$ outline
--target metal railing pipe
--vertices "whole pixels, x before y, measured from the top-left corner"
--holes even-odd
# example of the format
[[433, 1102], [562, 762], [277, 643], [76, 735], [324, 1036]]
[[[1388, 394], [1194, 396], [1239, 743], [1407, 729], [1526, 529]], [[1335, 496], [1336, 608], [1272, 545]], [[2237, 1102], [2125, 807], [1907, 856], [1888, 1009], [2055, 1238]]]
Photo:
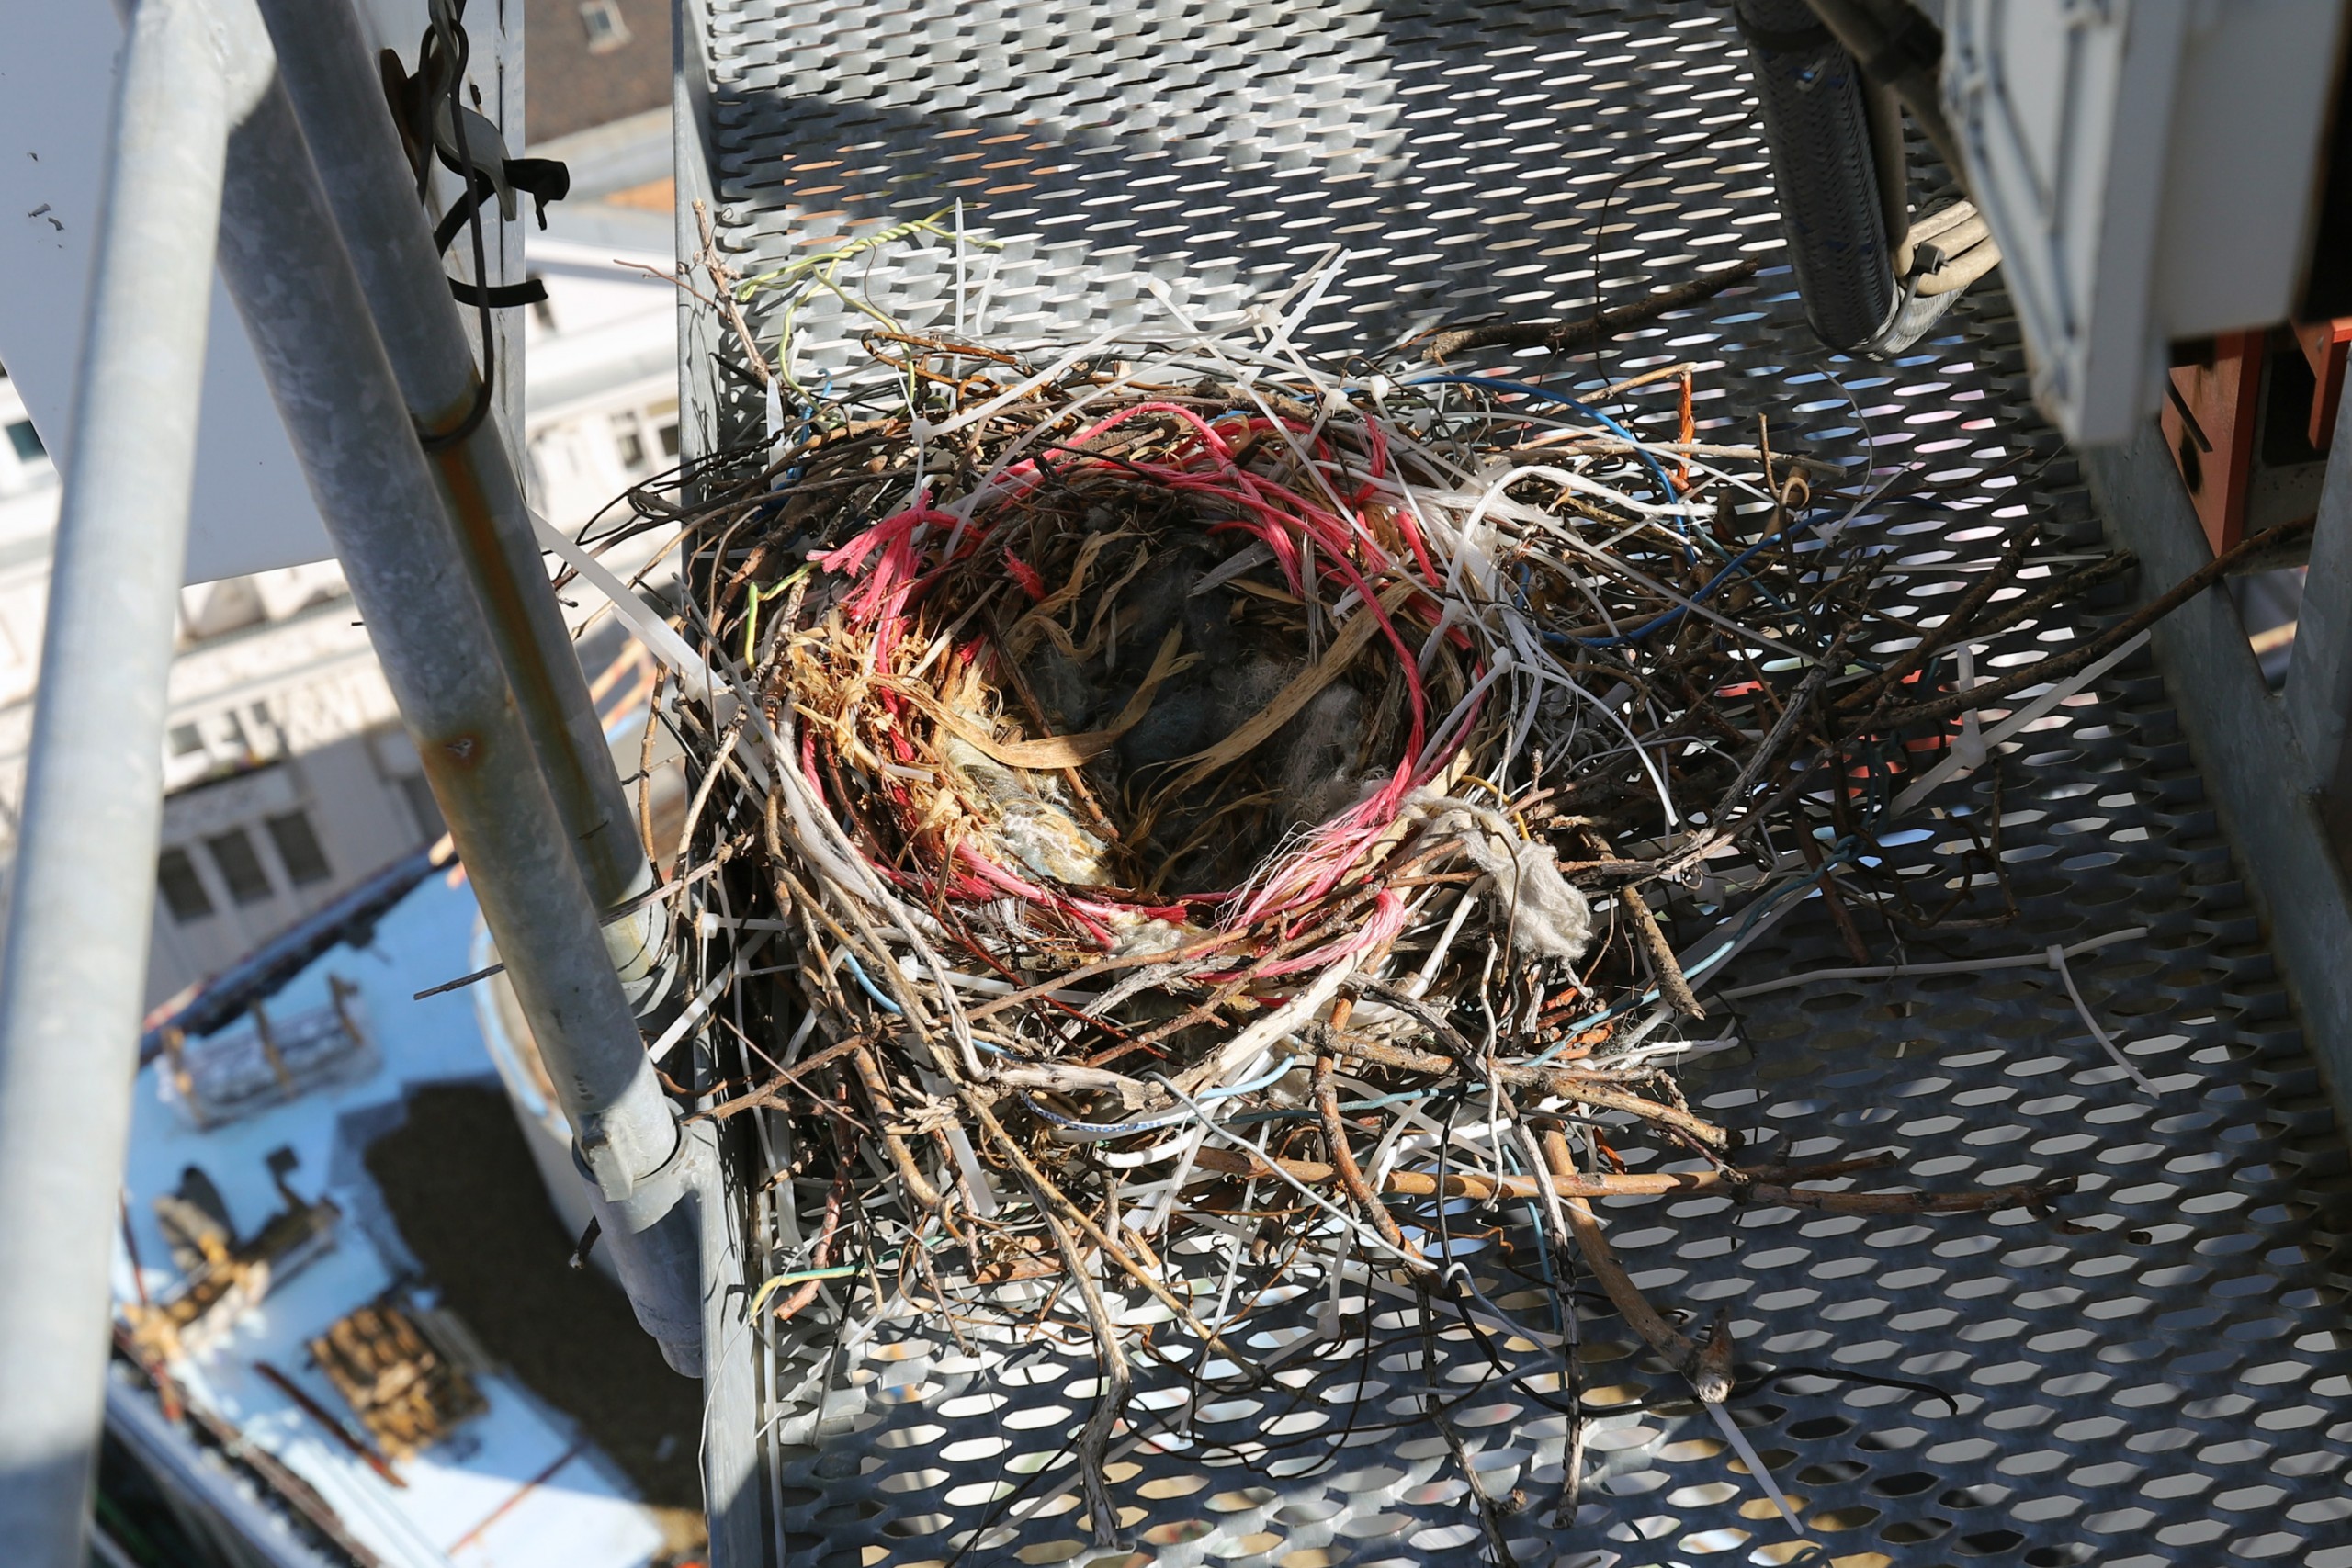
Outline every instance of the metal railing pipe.
[[[379, 73], [349, 0], [259, 0], [291, 96], [411, 415], [425, 432], [456, 430], [474, 405], [479, 383], [474, 359], [381, 87]], [[535, 536], [514, 461], [492, 420], [484, 419], [462, 440], [429, 454], [518, 705], [591, 889], [602, 908], [617, 908], [650, 889], [652, 875]], [[665, 907], [646, 903], [607, 929], [615, 962], [641, 1007], [658, 999], [657, 970], [666, 945]]]
[[81, 1568], [108, 1358], [110, 1276], [153, 900], [167, 688], [188, 515], [231, 87], [220, 46], [200, 0], [142, 0], [132, 15], [119, 83], [36, 702], [10, 928], [0, 966], [0, 1535], [8, 1561], [33, 1568]]
[[[220, 263], [394, 695], [413, 737], [593, 1180], [609, 1203], [629, 1199], [633, 1225], [613, 1227], [616, 1261], [642, 1321], [677, 1363], [699, 1356], [698, 1278], [689, 1246], [680, 1269], [675, 1233], [693, 1229], [691, 1211], [673, 1220], [680, 1134], [600, 935], [600, 910], [573, 854], [463, 563], [458, 528], [435, 481], [289, 100], [275, 82], [231, 138]], [[251, 0], [219, 0], [255, 18]]]

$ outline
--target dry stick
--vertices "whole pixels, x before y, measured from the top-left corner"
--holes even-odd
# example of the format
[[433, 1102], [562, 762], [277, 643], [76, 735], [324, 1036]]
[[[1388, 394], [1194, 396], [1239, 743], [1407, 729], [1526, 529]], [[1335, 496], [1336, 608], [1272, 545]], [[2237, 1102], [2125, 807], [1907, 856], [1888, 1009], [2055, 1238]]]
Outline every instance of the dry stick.
[[1132, 1383], [1132, 1371], [1100, 1292], [1072, 1236], [1039, 1198], [1040, 1213], [1061, 1253], [1069, 1278], [1075, 1283], [1083, 1303], [1096, 1346], [1104, 1384], [1075, 1448], [1098, 1545], [1112, 1547], [1121, 1544], [1117, 1514], [1110, 1497], [1105, 1472], [1107, 1449], [1114, 1430], [1125, 1407]]
[[[2073, 596], [2132, 570], [2139, 564], [2136, 556], [2119, 551], [2050, 583], [2039, 592], [1996, 604], [1984, 623], [1975, 626], [1949, 628], [1971, 640], [1994, 637]], [[1960, 637], [1942, 637], [1947, 626], [1938, 626], [1939, 651], [1949, 649]]]
[[[1654, 969], [1661, 996], [1673, 1011], [1687, 1019], [1702, 1020], [1707, 1016], [1692, 992], [1678, 961], [1655, 916], [1637, 886], [1629, 882], [1615, 891], [1630, 917], [1637, 937]], [[1608, 842], [1591, 829], [1579, 829], [1583, 840], [1604, 856], [1610, 852]]]
[[1807, 864], [1820, 872], [1816, 882], [1833, 919], [1849, 953], [1858, 966], [1869, 966], [1871, 959], [1859, 929], [1832, 873], [1824, 865], [1824, 858], [1804, 820], [1799, 819], [1796, 834], [1798, 847]]
[[[1500, 1062], [1494, 1064], [1495, 1076], [1508, 1086], [1531, 1088], [1599, 1110], [1622, 1111], [1679, 1133], [1702, 1147], [1716, 1150], [1729, 1149], [1734, 1140], [1727, 1130], [1678, 1108], [1663, 1104], [1580, 1073]], [[1443, 1077], [1484, 1060], [1464, 1043], [1463, 1059], [1416, 1051], [1336, 1030], [1329, 1037], [1336, 1051], [1374, 1065]], [[1385, 1002], [1415, 1014], [1419, 1022], [1430, 1021], [1406, 1005], [1412, 1000], [1367, 982], [1364, 987]], [[1439, 1032], [1459, 1041], [1460, 1036], [1442, 1025]]]
[[348, 1452], [367, 1464], [379, 1478], [394, 1488], [407, 1490], [409, 1483], [374, 1447], [352, 1432], [339, 1418], [274, 1365], [266, 1360], [257, 1359], [252, 1363], [255, 1371], [288, 1398]]
[[2081, 648], [2041, 660], [1999, 679], [1940, 699], [1890, 709], [1882, 705], [1860, 722], [1873, 728], [1896, 728], [1942, 719], [2006, 696], [2027, 686], [2058, 679], [2107, 655], [2225, 576], [2243, 560], [2312, 529], [2315, 517], [2279, 525], [2245, 539], [2183, 579], [2178, 584]]
[[927, 1211], [940, 1211], [944, 1196], [922, 1176], [903, 1139], [888, 1125], [888, 1114], [895, 1107], [888, 1084], [870, 1049], [861, 1043], [852, 1054], [854, 1066], [872, 1104], [877, 1130], [895, 1168], [915, 1202]]
[[776, 377], [736, 299], [732, 272], [719, 258], [712, 220], [705, 203], [698, 199], [692, 204], [697, 224], [701, 248], [697, 258], [717, 287], [718, 301], [763, 387], [773, 384]]
[[667, 666], [657, 664], [656, 676], [649, 699], [645, 728], [641, 744], [637, 806], [638, 822], [645, 852], [657, 878], [664, 875], [654, 837], [650, 802], [652, 759], [659, 724], [662, 692], [670, 673]]
[[[1314, 1103], [1334, 1163], [1317, 1176], [1308, 1177], [1295, 1168], [1305, 1162], [1277, 1162], [1311, 1183], [1328, 1180], [1335, 1174], [1355, 1204], [1371, 1220], [1385, 1242], [1399, 1251], [1419, 1257], [1419, 1249], [1407, 1240], [1390, 1213], [1371, 1190], [1349, 1145], [1331, 1077], [1334, 1057], [1326, 1042], [1317, 1056], [1313, 1084]], [[1194, 1153], [1195, 1167], [1231, 1170], [1234, 1166], [1245, 1168], [1236, 1174], [1259, 1175], [1257, 1159], [1205, 1145]], [[1384, 1183], [1385, 1190], [1397, 1190], [1392, 1183]]]
[[1495, 1568], [1513, 1568], [1514, 1559], [1506, 1541], [1496, 1503], [1486, 1492], [1457, 1427], [1448, 1416], [1436, 1384], [1437, 1351], [1433, 1313], [1426, 1282], [1417, 1280], [1422, 1342], [1423, 1409], [1426, 1417], [1437, 1427], [1462, 1475], [1479, 1517], [1483, 1535]]
[[1790, 697], [1772, 728], [1751, 754], [1714, 809], [1705, 829], [1693, 834], [1682, 847], [1657, 863], [1651, 874], [1659, 878], [1673, 877], [1752, 830], [1768, 816], [1780, 796], [1779, 793], [1747, 812], [1737, 830], [1726, 830], [1723, 825], [1792, 735], [1797, 721], [1832, 674], [1840, 670], [1847, 631], [1841, 630]]
[[[1721, 1404], [1728, 1397], [1731, 1386], [1729, 1377], [1701, 1379], [1707, 1375], [1701, 1368], [1699, 1348], [1669, 1325], [1647, 1302], [1614, 1254], [1584, 1198], [1562, 1192], [1562, 1212], [1588, 1268], [1630, 1326], [1675, 1371], [1691, 1381], [1694, 1393], [1703, 1403]], [[1555, 1180], [1565, 1185], [1576, 1177], [1574, 1161], [1566, 1136], [1555, 1131], [1544, 1134], [1542, 1143]]]
[[1170, 1311], [1204, 1343], [1227, 1356], [1244, 1373], [1254, 1378], [1261, 1371], [1255, 1360], [1227, 1344], [1193, 1314], [1189, 1306], [1125, 1253], [1086, 1212], [1073, 1202], [1034, 1164], [981, 1099], [967, 1087], [957, 1083], [957, 1097], [1025, 1182], [1078, 1227], [1107, 1257]]
[[1583, 320], [1562, 323], [1494, 323], [1441, 331], [1424, 340], [1424, 359], [1441, 364], [1458, 353], [1483, 348], [1542, 345], [1553, 352], [1571, 352], [1593, 345], [1609, 335], [1703, 301], [1755, 276], [1758, 264], [1750, 258], [1721, 271], [1706, 274], [1671, 288]]
[[779, 1068], [775, 1078], [758, 1088], [693, 1114], [686, 1119], [717, 1121], [760, 1106], [780, 1104], [786, 1089], [797, 1088], [813, 1095], [815, 1091], [802, 1080], [809, 1074], [863, 1048], [865, 1042], [865, 1036], [854, 1036], [821, 1049], [813, 1055], [789, 1068]]
[[1881, 671], [1840, 697], [1835, 705], [1841, 711], [1852, 711], [1875, 698], [1880, 693], [1897, 684], [1940, 651], [1956, 636], [1979, 636], [1971, 624], [1995, 594], [2012, 579], [2025, 550], [2038, 535], [2041, 524], [2037, 517], [2017, 531], [1991, 570], [1984, 574], [1931, 632], [1922, 630], [1918, 641]]
[[1731, 787], [1727, 789], [1711, 818], [1710, 832], [1717, 831], [1792, 734], [1798, 720], [1828, 679], [1840, 668], [1847, 631], [1841, 630], [1817, 662], [1791, 694], [1770, 730], [1743, 766]]

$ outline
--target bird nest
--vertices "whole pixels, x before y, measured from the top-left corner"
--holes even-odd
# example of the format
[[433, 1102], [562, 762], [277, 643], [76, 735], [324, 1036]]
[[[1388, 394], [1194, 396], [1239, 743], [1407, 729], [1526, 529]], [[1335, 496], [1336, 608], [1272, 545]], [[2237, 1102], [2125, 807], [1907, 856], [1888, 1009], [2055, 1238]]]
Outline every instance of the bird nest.
[[[1742, 1164], [1735, 1135], [1683, 1101], [1673, 1065], [1707, 1043], [1703, 984], [1743, 943], [1810, 896], [1846, 920], [1839, 886], [1975, 705], [2086, 678], [2144, 618], [1962, 694], [1924, 682], [1952, 636], [1984, 634], [2123, 570], [2104, 560], [2003, 607], [2030, 528], [1944, 622], [1890, 655], [1863, 648], [1876, 554], [1843, 536], [1890, 479], [1697, 437], [1687, 365], [1589, 393], [1437, 369], [1343, 375], [1311, 365], [1280, 341], [1006, 349], [887, 331], [866, 339], [878, 373], [852, 394], [774, 399], [769, 440], [684, 505], [639, 509], [691, 531], [681, 622], [705, 663], [672, 713], [696, 780], [673, 881], [712, 880], [695, 931], [732, 933], [695, 1005], [719, 1019], [700, 1113], [756, 1122], [782, 1234], [752, 1304], [770, 1318], [835, 1321], [859, 1309], [937, 1314], [957, 1333], [1091, 1338], [1104, 1378], [1076, 1446], [1098, 1534], [1117, 1534], [1104, 1463], [1142, 1359], [1169, 1366], [1181, 1340], [1238, 1384], [1266, 1375], [1236, 1330], [1286, 1274], [1337, 1271], [1536, 1344], [1571, 1343], [1483, 1295], [1446, 1216], [1502, 1204], [1529, 1233], [1559, 1302], [1583, 1278], [1744, 1446], [1720, 1405], [1734, 1381], [1732, 1334], [1657, 1310], [1614, 1259], [1595, 1201], [1705, 1191], [1849, 1213], [2048, 1210], [2054, 1185], [1952, 1192], [1856, 1184], [1881, 1157], [1813, 1168]], [[1581, 1422], [1577, 1367], [1565, 1357], [1544, 1401]]]

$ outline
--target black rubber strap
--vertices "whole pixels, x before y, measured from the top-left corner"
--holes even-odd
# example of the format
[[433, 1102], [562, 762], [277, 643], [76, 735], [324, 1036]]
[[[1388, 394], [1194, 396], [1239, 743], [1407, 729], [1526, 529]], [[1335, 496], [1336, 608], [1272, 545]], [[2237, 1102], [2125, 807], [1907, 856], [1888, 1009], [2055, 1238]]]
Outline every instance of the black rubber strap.
[[468, 281], [453, 277], [448, 280], [453, 296], [460, 302], [469, 305], [483, 303], [495, 310], [532, 304], [548, 299], [548, 291], [542, 279], [532, 278], [518, 284], [495, 286], [483, 292]]
[[483, 199], [495, 189], [489, 184], [487, 176], [478, 174], [476, 190], [458, 197], [433, 231], [436, 252], [445, 254]]
[[[545, 207], [548, 201], [562, 199], [569, 190], [569, 168], [560, 161], [538, 159], [509, 160], [505, 165], [509, 183], [533, 196], [541, 227], [546, 227]], [[485, 303], [493, 310], [538, 303], [549, 298], [544, 283], [537, 279], [492, 288], [483, 300], [473, 284], [456, 278], [448, 279], [454, 297], [464, 305]], [[436, 251], [445, 254], [484, 201], [494, 196], [497, 189], [486, 175], [477, 170], [474, 188], [455, 200], [433, 231]]]

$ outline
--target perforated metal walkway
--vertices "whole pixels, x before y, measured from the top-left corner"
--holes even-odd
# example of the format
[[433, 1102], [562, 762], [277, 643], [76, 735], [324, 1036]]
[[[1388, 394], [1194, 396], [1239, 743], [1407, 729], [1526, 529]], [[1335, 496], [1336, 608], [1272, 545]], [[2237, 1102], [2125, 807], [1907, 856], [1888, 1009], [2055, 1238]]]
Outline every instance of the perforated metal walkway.
[[[1942, 1186], [2076, 1177], [2060, 1224], [2025, 1215], [1879, 1220], [1701, 1201], [1620, 1202], [1608, 1213], [1618, 1245], [1653, 1298], [1705, 1318], [1728, 1303], [1747, 1371], [1804, 1364], [1909, 1379], [1952, 1396], [1790, 1373], [1739, 1394], [1733, 1408], [1830, 1560], [1843, 1565], [2352, 1563], [2352, 1359], [2344, 1332], [2346, 1147], [2158, 681], [2142, 654], [2003, 746], [1997, 766], [1942, 788], [1887, 844], [1917, 902], [1892, 939], [1870, 919], [1873, 961], [1975, 962], [2146, 928], [2074, 964], [2086, 1003], [2163, 1092], [2152, 1101], [2107, 1058], [2049, 968], [1807, 985], [1720, 1008], [1736, 1043], [1690, 1069], [1690, 1095], [1772, 1158], [1900, 1149], [1908, 1171]], [[1229, 317], [1282, 294], [1334, 243], [1351, 256], [1305, 337], [1330, 351], [1382, 347], [1436, 320], [1569, 313], [1611, 303], [1743, 255], [1764, 264], [1758, 280], [1560, 370], [1586, 388], [1681, 357], [1699, 361], [1702, 420], [1735, 439], [1769, 416], [1774, 447], [1855, 464], [1924, 466], [1905, 498], [1858, 522], [1897, 553], [1883, 607], [1897, 619], [1938, 614], [2025, 517], [2044, 519], [2037, 576], [2100, 536], [2074, 464], [2025, 401], [2021, 352], [1996, 276], [1898, 365], [1821, 359], [1790, 293], [1741, 46], [1720, 6], [1261, 3], [805, 5], [709, 0], [710, 94], [720, 239], [748, 272], [952, 206], [1001, 250], [967, 249], [966, 327], [1068, 339], [1152, 318], [1146, 273], [1200, 317]], [[775, 1560], [846, 1565], [1082, 1561], [1249, 1565], [1469, 1562], [1483, 1550], [1461, 1472], [1420, 1411], [1419, 1337], [1398, 1303], [1344, 1284], [1333, 1337], [1281, 1364], [1281, 1388], [1184, 1412], [1175, 1379], [1139, 1400], [1135, 1419], [1188, 1423], [1114, 1469], [1136, 1535], [1131, 1553], [1091, 1548], [1063, 1446], [1093, 1394], [1086, 1348], [962, 1346], [937, 1322], [884, 1324], [837, 1352], [831, 1328], [762, 1348]], [[1614, 1316], [1588, 1308], [1583, 1355], [1600, 1400], [1670, 1402], [1601, 1419], [1581, 1512], [1555, 1522], [1564, 1423], [1535, 1398], [1554, 1353], [1514, 1340], [1515, 1388], [1457, 1330], [1438, 1344], [1438, 1385], [1493, 1384], [1455, 1417], [1490, 1495], [1526, 1500], [1503, 1524], [1518, 1562], [1577, 1565], [1792, 1562], [1790, 1533], [1715, 1430]], [[864, 263], [863, 288], [911, 324], [954, 321], [959, 296], [953, 252], [939, 246]], [[1743, 955], [1732, 987], [1853, 961], [1816, 900]], [[2109, 607], [2078, 604], [2000, 637], [1977, 665], [1998, 670], [2088, 634]], [[758, 401], [735, 392], [701, 410], [708, 441], [756, 434]], [[1332, 1291], [1309, 1272], [1293, 1309], [1302, 1330]], [[1508, 1307], [1533, 1304], [1498, 1263], [1483, 1282]], [[1012, 1518], [1001, 1495], [1023, 1484], [1051, 1506]]]

